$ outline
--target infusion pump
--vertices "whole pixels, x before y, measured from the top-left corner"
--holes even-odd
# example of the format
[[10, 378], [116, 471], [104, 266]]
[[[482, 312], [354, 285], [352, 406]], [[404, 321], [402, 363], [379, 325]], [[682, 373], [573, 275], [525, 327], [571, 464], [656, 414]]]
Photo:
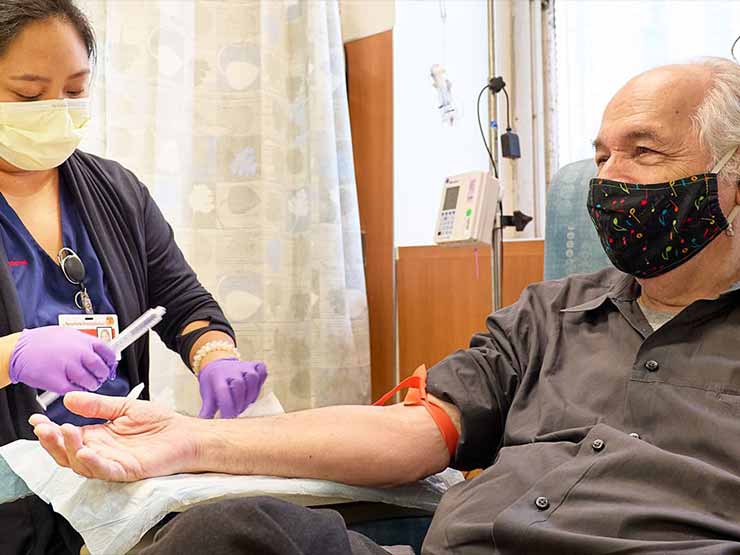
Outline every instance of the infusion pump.
[[488, 172], [471, 172], [450, 177], [445, 180], [435, 232], [434, 242], [439, 245], [462, 246], [484, 244], [491, 244], [493, 227], [496, 219], [500, 191], [498, 181]]

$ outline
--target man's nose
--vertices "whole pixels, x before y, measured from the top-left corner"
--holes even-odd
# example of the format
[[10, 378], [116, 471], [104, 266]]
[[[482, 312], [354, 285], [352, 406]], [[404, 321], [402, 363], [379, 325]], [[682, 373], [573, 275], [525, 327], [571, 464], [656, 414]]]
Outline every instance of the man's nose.
[[614, 181], [633, 182], [632, 176], [630, 170], [630, 164], [625, 158], [617, 153], [613, 153], [609, 157], [598, 169], [597, 177]]

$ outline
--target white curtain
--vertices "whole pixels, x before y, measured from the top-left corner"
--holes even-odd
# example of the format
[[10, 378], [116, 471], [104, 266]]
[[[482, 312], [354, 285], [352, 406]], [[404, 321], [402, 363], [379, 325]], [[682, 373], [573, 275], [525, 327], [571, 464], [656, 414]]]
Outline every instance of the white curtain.
[[[338, 5], [335, 1], [153, 0], [90, 0], [79, 2], [89, 15], [97, 32], [101, 53], [94, 84], [95, 130], [85, 146], [89, 151], [117, 160], [134, 171], [149, 188], [175, 230], [177, 240], [205, 286], [216, 296], [234, 327], [243, 357], [265, 360], [271, 373], [266, 385], [289, 410], [339, 403], [361, 403], [369, 401], [369, 328]], [[175, 355], [155, 343], [151, 370], [154, 396], [189, 413], [199, 409], [196, 381]]]

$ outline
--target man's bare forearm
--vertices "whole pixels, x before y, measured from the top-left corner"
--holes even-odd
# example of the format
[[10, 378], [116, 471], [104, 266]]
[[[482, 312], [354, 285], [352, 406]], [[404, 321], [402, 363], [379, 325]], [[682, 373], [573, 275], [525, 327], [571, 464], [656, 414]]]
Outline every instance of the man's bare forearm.
[[251, 475], [266, 475], [323, 479], [358, 485], [386, 486], [410, 482], [443, 470], [449, 464], [449, 456], [444, 441], [433, 420], [424, 407], [395, 405], [388, 407], [353, 406], [328, 407], [273, 417], [235, 420], [198, 421], [194, 432], [198, 447], [193, 470]]

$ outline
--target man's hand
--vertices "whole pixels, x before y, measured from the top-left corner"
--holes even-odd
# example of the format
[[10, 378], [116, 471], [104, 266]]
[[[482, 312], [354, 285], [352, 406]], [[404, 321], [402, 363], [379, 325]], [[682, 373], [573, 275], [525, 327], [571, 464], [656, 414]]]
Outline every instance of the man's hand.
[[196, 454], [196, 436], [193, 429], [199, 421], [178, 414], [152, 403], [116, 397], [109, 397], [88, 393], [73, 392], [65, 395], [64, 402], [69, 411], [86, 417], [107, 419], [107, 423], [79, 428], [70, 424], [59, 426], [40, 414], [32, 415], [29, 421], [34, 427], [34, 432], [43, 446], [61, 466], [65, 466], [86, 477], [121, 482], [134, 481], [150, 477], [190, 471]]

